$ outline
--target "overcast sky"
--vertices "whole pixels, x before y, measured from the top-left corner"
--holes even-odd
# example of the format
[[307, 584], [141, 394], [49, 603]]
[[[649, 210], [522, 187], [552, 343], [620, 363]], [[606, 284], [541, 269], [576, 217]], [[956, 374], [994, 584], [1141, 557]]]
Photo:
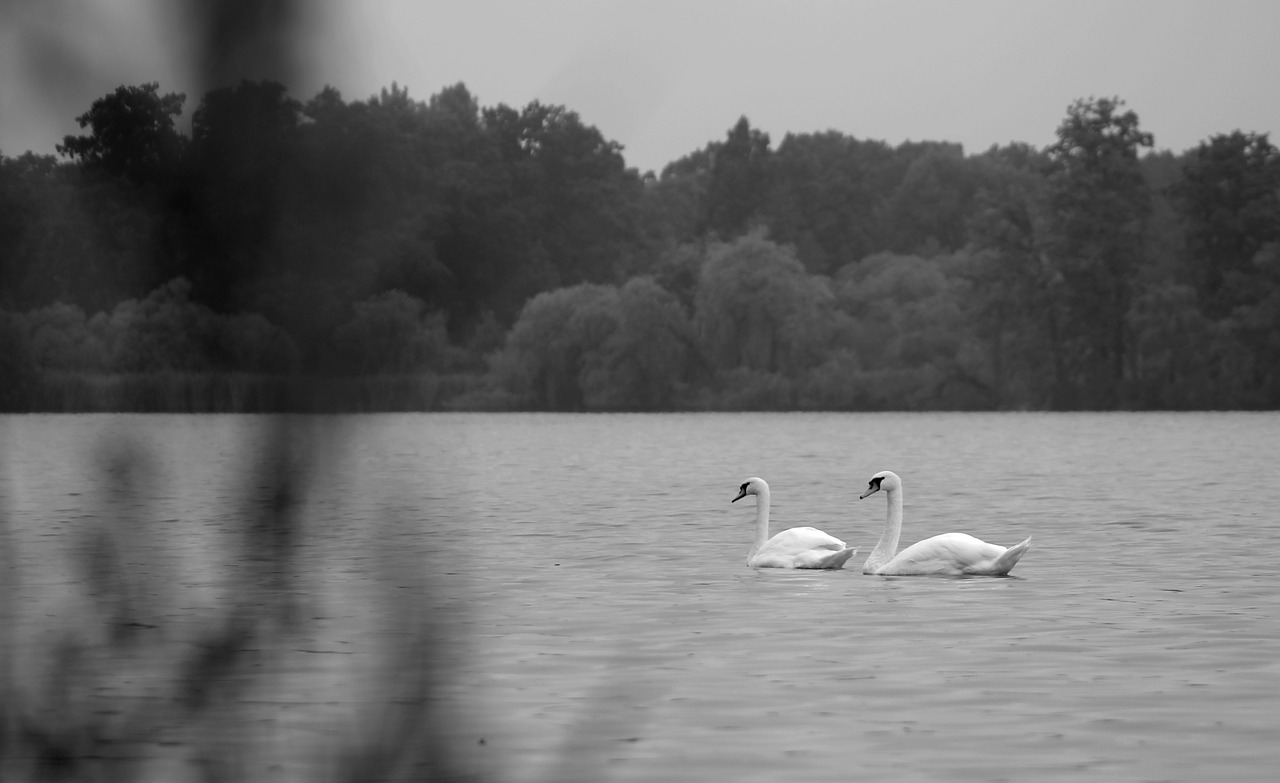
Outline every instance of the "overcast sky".
[[[654, 170], [723, 136], [742, 114], [778, 144], [787, 132], [839, 131], [862, 139], [959, 141], [970, 154], [1016, 140], [1046, 146], [1074, 98], [1119, 95], [1137, 114], [1160, 148], [1182, 152], [1214, 134], [1237, 130], [1268, 132], [1280, 143], [1280, 3], [1275, 0], [884, 0], [524, 0], [314, 0], [303, 7], [316, 10], [299, 31], [305, 68], [289, 85], [293, 97], [306, 101], [325, 84], [336, 86], [347, 100], [364, 99], [395, 81], [423, 101], [446, 86], [462, 81], [483, 105], [523, 106], [533, 100], [564, 105], [623, 147], [629, 166]], [[28, 150], [50, 154], [63, 135], [80, 132], [73, 118], [120, 85], [159, 81], [162, 92], [187, 92], [187, 121], [201, 94], [167, 0], [21, 0], [0, 5], [0, 152], [11, 157]], [[248, 78], [279, 78], [279, 74], [247, 73]]]

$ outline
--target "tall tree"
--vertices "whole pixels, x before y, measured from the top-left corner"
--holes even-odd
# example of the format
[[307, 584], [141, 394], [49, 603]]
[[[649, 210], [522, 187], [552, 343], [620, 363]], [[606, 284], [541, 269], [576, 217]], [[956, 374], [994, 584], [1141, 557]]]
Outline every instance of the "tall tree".
[[1051, 165], [1049, 181], [1052, 222], [1049, 253], [1054, 266], [1063, 276], [1070, 320], [1064, 325], [1070, 344], [1068, 355], [1072, 376], [1069, 388], [1059, 389], [1060, 405], [1110, 408], [1125, 402], [1124, 384], [1128, 341], [1126, 320], [1134, 294], [1134, 281], [1144, 253], [1144, 224], [1150, 210], [1149, 194], [1138, 156], [1140, 148], [1153, 146], [1153, 137], [1139, 128], [1139, 117], [1118, 98], [1093, 98], [1074, 102], [1057, 130], [1058, 141], [1047, 150]]
[[181, 115], [186, 95], [179, 93], [158, 94], [159, 84], [154, 82], [136, 86], [120, 86], [113, 93], [95, 101], [86, 113], [76, 118], [80, 128], [90, 128], [90, 135], [64, 137], [63, 143], [56, 146], [57, 151], [89, 168], [101, 170], [114, 177], [124, 177], [137, 184], [166, 179], [176, 174], [184, 152], [185, 140], [175, 128], [174, 119]]
[[706, 206], [706, 228], [717, 233], [726, 240], [747, 230], [766, 202], [771, 179], [770, 164], [771, 156], [769, 135], [752, 127], [744, 115], [728, 132], [726, 140], [712, 151]]
[[1183, 180], [1173, 188], [1186, 226], [1186, 246], [1190, 275], [1206, 314], [1215, 319], [1228, 315], [1236, 306], [1253, 302], [1259, 293], [1255, 256], [1269, 242], [1280, 240], [1280, 153], [1265, 134], [1234, 132], [1215, 136], [1191, 151], [1183, 165]]
[[965, 304], [972, 326], [988, 345], [990, 383], [996, 408], [1051, 405], [1050, 390], [1067, 384], [1060, 325], [1063, 320], [1061, 276], [1048, 264], [1045, 249], [1049, 212], [1044, 172], [1047, 162], [1045, 155], [1027, 145], [1016, 144], [992, 149], [975, 159], [981, 185], [975, 196], [968, 227], [970, 246], [959, 273], [972, 282]]
[[70, 176], [65, 165], [60, 166], [54, 156], [39, 156], [29, 152], [16, 159], [0, 156], [0, 309], [21, 310], [51, 302], [66, 291], [61, 276], [74, 276], [75, 270], [68, 267], [84, 248], [78, 238], [81, 227], [69, 208], [73, 206], [77, 183]]
[[94, 102], [89, 110], [76, 119], [81, 127], [90, 129], [89, 135], [66, 136], [56, 150], [76, 162], [75, 171], [80, 175], [73, 208], [80, 216], [73, 234], [88, 246], [75, 261], [84, 271], [67, 280], [74, 285], [61, 284], [59, 297], [96, 309], [106, 309], [123, 297], [139, 296], [180, 272], [176, 259], [182, 256], [178, 226], [169, 218], [184, 168], [188, 141], [175, 128], [175, 119], [181, 115], [186, 96], [175, 93], [160, 95], [157, 82], [136, 86], [123, 86]]
[[811, 273], [828, 274], [884, 248], [875, 211], [888, 194], [881, 191], [878, 171], [894, 153], [884, 142], [856, 139], [834, 131], [815, 134], [786, 134], [773, 157], [769, 221], [771, 233], [778, 241], [794, 245], [800, 259]]
[[345, 104], [335, 89], [327, 88], [302, 110], [311, 121], [299, 127], [301, 186], [288, 189], [289, 205], [301, 229], [289, 237], [293, 264], [286, 272], [343, 285], [351, 293], [398, 289], [435, 307], [456, 293], [438, 256], [436, 240], [444, 222], [442, 159], [449, 159], [449, 150], [429, 133], [431, 123], [428, 105], [410, 98], [407, 89], [394, 84], [367, 100]]
[[554, 275], [551, 284], [572, 285], [581, 282], [616, 283], [629, 255], [640, 245], [635, 218], [643, 187], [634, 170], [627, 170], [619, 143], [607, 140], [595, 127], [584, 124], [578, 114], [562, 107], [534, 102], [519, 111], [503, 105], [483, 111], [484, 126], [492, 135], [511, 177], [511, 200], [506, 207], [516, 210], [521, 236], [512, 236], [513, 246], [506, 248], [512, 268], [502, 271], [513, 279], [525, 278], [532, 287], [525, 290], [525, 297], [550, 286], [543, 281], [548, 270]]
[[243, 81], [236, 87], [215, 89], [207, 93], [193, 115], [191, 205], [193, 209], [193, 268], [189, 270], [199, 296], [216, 308], [229, 308], [246, 295], [246, 286], [260, 281], [271, 270], [270, 265], [292, 261], [280, 253], [267, 254], [281, 229], [285, 188], [294, 173], [292, 168], [297, 159], [301, 108], [280, 83]]

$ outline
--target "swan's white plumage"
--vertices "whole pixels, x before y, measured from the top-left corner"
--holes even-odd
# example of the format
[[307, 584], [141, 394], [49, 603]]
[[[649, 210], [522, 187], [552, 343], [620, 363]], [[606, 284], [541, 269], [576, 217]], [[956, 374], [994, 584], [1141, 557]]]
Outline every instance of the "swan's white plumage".
[[769, 538], [768, 533], [770, 505], [770, 492], [768, 484], [762, 478], [752, 477], [741, 485], [739, 493], [731, 503], [751, 494], [756, 495], [757, 537], [747, 557], [748, 566], [758, 568], [786, 568], [839, 569], [857, 552], [856, 548], [848, 547], [839, 539], [813, 527], [806, 526], [790, 528]]
[[891, 471], [882, 471], [871, 478], [867, 491], [859, 497], [864, 498], [880, 490], [886, 492], [888, 509], [884, 532], [863, 567], [863, 574], [890, 575], [979, 575], [1006, 576], [1030, 546], [1031, 537], [1009, 548], [986, 542], [965, 533], [946, 533], [920, 541], [900, 551], [896, 551], [901, 530], [903, 502], [901, 478]]

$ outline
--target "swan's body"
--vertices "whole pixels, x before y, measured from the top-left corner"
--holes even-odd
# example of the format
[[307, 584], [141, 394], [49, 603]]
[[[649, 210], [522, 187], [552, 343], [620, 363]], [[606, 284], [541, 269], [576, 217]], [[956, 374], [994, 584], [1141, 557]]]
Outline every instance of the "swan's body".
[[768, 485], [762, 478], [754, 477], [742, 484], [734, 502], [750, 494], [757, 495], [756, 509], [757, 529], [756, 539], [747, 556], [747, 565], [754, 568], [784, 568], [839, 569], [857, 552], [856, 548], [846, 546], [843, 541], [813, 527], [796, 527], [785, 530], [770, 538], [769, 532], [770, 493]]
[[883, 471], [873, 476], [862, 499], [882, 489], [886, 492], [888, 509], [884, 532], [863, 567], [863, 574], [890, 575], [977, 575], [1006, 576], [1030, 546], [1030, 537], [1011, 548], [988, 543], [965, 533], [946, 533], [923, 540], [897, 552], [903, 517], [902, 480], [892, 471]]

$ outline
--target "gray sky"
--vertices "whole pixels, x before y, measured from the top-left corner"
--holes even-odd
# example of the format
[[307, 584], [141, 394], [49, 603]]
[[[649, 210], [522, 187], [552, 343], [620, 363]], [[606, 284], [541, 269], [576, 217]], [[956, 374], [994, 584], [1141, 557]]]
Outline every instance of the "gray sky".
[[[292, 96], [304, 101], [330, 83], [348, 100], [364, 99], [395, 81], [423, 101], [446, 86], [463, 81], [484, 107], [504, 103], [519, 108], [533, 100], [564, 105], [622, 145], [629, 166], [654, 170], [723, 136], [742, 114], [778, 144], [787, 132], [835, 131], [894, 143], [924, 139], [960, 142], [970, 154], [1013, 141], [1048, 145], [1071, 100], [1091, 96], [1120, 96], [1139, 115], [1143, 129], [1154, 134], [1157, 148], [1183, 151], [1214, 134], [1239, 130], [1269, 133], [1280, 143], [1280, 3], [1273, 0], [884, 0], [524, 0], [312, 0], [313, 13], [300, 32], [305, 71], [288, 85]], [[162, 92], [187, 92], [186, 120], [200, 98], [166, 0], [33, 0], [0, 4], [0, 153], [51, 152], [63, 135], [80, 132], [73, 118], [120, 85], [158, 81]], [[279, 78], [278, 74], [250, 74], [248, 78]]]

